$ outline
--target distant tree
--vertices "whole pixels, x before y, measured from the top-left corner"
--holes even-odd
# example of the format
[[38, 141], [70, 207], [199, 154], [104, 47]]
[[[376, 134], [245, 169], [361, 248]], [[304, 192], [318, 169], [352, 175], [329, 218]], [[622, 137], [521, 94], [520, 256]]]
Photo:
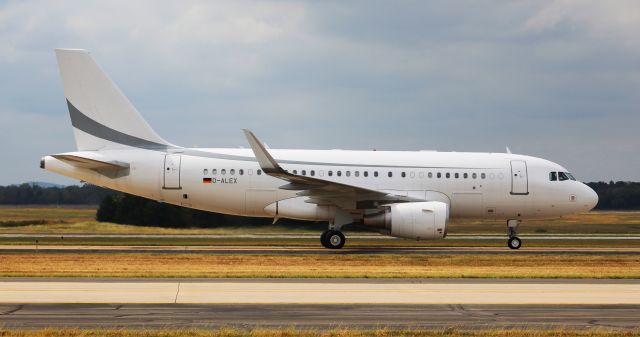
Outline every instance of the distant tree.
[[595, 209], [608, 210], [636, 210], [640, 209], [640, 183], [636, 182], [624, 182], [620, 181], [616, 182], [610, 181], [609, 183], [601, 182], [588, 183], [588, 185], [595, 190], [599, 197], [599, 202]]
[[85, 184], [81, 186], [51, 187], [41, 187], [37, 185], [26, 183], [19, 185], [0, 186], [0, 204], [9, 205], [24, 205], [31, 204], [50, 205], [54, 204], [87, 205], [98, 205], [108, 195], [118, 194], [118, 192], [89, 184]]

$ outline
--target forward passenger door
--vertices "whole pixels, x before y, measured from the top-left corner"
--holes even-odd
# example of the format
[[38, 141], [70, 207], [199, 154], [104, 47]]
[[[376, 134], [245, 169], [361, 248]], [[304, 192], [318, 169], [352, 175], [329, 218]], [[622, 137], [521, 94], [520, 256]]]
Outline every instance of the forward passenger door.
[[528, 178], [526, 162], [521, 160], [512, 160], [511, 163], [511, 195], [528, 195]]

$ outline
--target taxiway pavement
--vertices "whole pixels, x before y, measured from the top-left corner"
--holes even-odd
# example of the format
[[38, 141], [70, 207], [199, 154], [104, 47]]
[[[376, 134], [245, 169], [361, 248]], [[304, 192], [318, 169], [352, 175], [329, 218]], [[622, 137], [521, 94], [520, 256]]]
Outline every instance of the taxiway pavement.
[[0, 304], [0, 326], [8, 328], [78, 327], [83, 328], [205, 328], [234, 327], [241, 328], [264, 327], [289, 327], [326, 329], [351, 327], [356, 328], [441, 328], [453, 327], [463, 329], [496, 328], [623, 328], [630, 329], [637, 328], [640, 315], [640, 305], [492, 305], [470, 304], [415, 305], [401, 304], [335, 304], [331, 305], [311, 304], [131, 304]]

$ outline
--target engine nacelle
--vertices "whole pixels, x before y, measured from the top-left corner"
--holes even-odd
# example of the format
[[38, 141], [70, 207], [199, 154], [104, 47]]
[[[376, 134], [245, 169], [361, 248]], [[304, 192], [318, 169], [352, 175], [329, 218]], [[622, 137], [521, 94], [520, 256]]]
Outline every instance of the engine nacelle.
[[387, 234], [396, 237], [419, 240], [440, 239], [446, 237], [447, 231], [447, 225], [449, 217], [449, 208], [446, 203], [433, 201], [431, 202], [415, 202], [391, 204], [385, 211], [371, 215], [365, 216], [364, 221], [365, 226], [380, 228]]

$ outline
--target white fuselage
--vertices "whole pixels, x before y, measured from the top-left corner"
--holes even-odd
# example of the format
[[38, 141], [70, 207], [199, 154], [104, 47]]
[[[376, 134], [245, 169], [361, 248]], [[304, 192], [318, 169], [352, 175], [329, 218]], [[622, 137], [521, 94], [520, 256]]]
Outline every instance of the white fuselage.
[[[268, 150], [285, 170], [301, 175], [414, 198], [418, 200], [441, 201], [450, 205], [450, 217], [467, 218], [520, 219], [552, 217], [589, 210], [595, 206], [597, 195], [587, 186], [575, 180], [550, 181], [550, 172], [568, 172], [562, 166], [540, 158], [512, 154], [417, 151], [275, 150]], [[49, 156], [45, 157], [45, 169], [97, 185], [164, 202], [203, 210], [236, 215], [313, 220], [329, 220], [333, 215], [331, 208], [307, 202], [297, 191], [280, 189], [286, 182], [262, 172], [250, 149], [174, 149], [167, 151], [130, 149], [96, 151], [92, 154], [130, 163], [129, 171], [121, 177], [107, 177], [92, 170], [71, 165]]]

